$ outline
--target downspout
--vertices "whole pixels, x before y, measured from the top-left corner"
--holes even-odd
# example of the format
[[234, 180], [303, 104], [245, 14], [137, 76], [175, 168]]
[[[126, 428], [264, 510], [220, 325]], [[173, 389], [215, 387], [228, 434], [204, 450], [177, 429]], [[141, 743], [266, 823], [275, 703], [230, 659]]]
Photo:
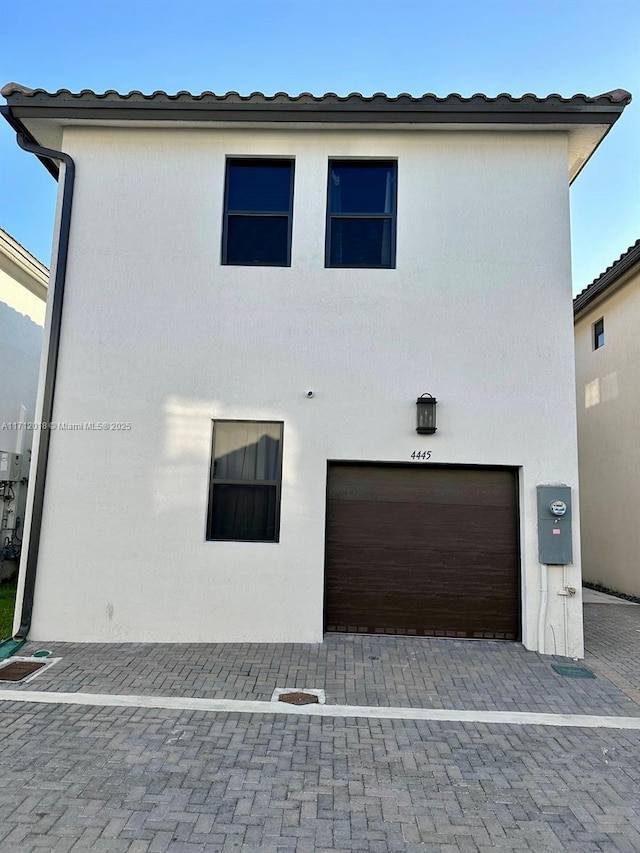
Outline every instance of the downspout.
[[[17, 129], [17, 141], [20, 148], [37, 156], [42, 161], [60, 160], [65, 165], [62, 201], [51, 309], [51, 316], [43, 394], [41, 422], [48, 424], [52, 423], [55, 385], [58, 361], [64, 292], [68, 257], [69, 238], [75, 172], [75, 163], [68, 154], [43, 147], [27, 138], [22, 129]], [[20, 626], [15, 638], [26, 639], [30, 630], [32, 616], [44, 502], [44, 497], [50, 441], [50, 429], [39, 429], [38, 434], [38, 451], [34, 482], [32, 512], [25, 566], [25, 574]]]

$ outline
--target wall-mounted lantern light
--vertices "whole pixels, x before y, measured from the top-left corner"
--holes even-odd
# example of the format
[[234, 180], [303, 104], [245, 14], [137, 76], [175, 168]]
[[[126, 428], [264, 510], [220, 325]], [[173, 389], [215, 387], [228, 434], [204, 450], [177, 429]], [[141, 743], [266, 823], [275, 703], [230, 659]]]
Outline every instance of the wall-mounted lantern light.
[[416, 431], [420, 434], [432, 434], [436, 432], [436, 410], [437, 400], [431, 395], [426, 393], [417, 399], [417, 424]]

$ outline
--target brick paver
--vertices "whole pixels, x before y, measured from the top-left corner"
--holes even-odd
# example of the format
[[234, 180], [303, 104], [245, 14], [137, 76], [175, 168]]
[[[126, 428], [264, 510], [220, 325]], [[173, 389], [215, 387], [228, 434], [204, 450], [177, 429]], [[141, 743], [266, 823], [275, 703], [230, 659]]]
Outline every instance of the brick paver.
[[339, 851], [432, 851], [436, 853], [507, 851], [630, 851], [640, 850], [640, 733], [493, 725], [281, 717], [249, 717], [233, 714], [10, 704], [0, 709], [0, 852], [5, 853], [40, 851], [86, 851], [110, 853], [204, 853], [208, 851], [294, 851], [300, 853]]
[[21, 689], [79, 692], [170, 695], [216, 698], [269, 700], [276, 687], [324, 688], [329, 704], [373, 705], [640, 716], [640, 694], [631, 692], [640, 671], [640, 608], [611, 605], [587, 605], [588, 655], [585, 665], [597, 668], [597, 679], [572, 679], [556, 674], [550, 666], [555, 662], [567, 663], [567, 659], [537, 655], [516, 643], [362, 635], [327, 635], [323, 644], [210, 644], [192, 645], [132, 644], [28, 644], [20, 652], [26, 655], [45, 645], [63, 660]]
[[626, 604], [616, 605], [609, 604], [584, 606], [585, 635], [585, 663], [614, 682], [631, 698], [640, 703], [640, 606], [633, 607]]
[[[640, 735], [639, 731], [341, 718], [298, 717], [1, 702], [0, 713], [0, 853], [212, 853], [216, 851], [290, 851], [294, 853], [401, 853], [509, 853], [569, 851], [573, 853], [637, 853], [640, 849]], [[564, 679], [551, 671], [552, 658], [543, 658], [514, 644], [360, 636], [330, 636], [322, 646], [283, 645], [127, 646], [49, 645], [63, 660], [20, 690], [58, 690], [269, 699], [275, 686], [323, 687], [331, 703], [640, 715], [640, 705], [635, 700], [640, 660], [640, 609], [589, 604], [586, 610], [587, 660], [599, 677], [587, 680]], [[29, 644], [26, 653], [47, 644]]]

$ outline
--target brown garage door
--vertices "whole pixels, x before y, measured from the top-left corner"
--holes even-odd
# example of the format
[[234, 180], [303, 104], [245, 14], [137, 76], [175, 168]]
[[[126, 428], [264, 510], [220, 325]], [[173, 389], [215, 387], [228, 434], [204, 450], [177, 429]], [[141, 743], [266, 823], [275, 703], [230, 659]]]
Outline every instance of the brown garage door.
[[513, 470], [411, 466], [353, 465], [334, 463], [329, 466], [327, 517], [325, 619], [327, 631], [338, 631], [504, 639], [519, 639], [519, 560], [516, 476]]

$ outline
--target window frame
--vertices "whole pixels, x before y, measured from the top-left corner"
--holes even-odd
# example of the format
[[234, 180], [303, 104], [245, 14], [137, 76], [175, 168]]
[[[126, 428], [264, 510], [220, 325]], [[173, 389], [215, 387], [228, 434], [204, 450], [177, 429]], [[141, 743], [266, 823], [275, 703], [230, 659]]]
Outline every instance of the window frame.
[[[259, 267], [276, 267], [280, 268], [291, 267], [293, 214], [295, 171], [295, 158], [276, 156], [253, 157], [241, 155], [226, 156], [225, 165], [225, 176], [223, 200], [223, 212], [221, 254], [221, 265], [226, 266]], [[267, 165], [274, 163], [286, 163], [290, 165], [289, 208], [288, 213], [280, 211], [229, 211], [228, 207], [230, 180], [229, 180], [231, 164], [252, 164]], [[287, 235], [287, 257], [285, 263], [240, 263], [227, 260], [228, 250], [228, 224], [229, 216], [239, 216], [255, 218], [282, 218], [286, 216], [288, 220]]]
[[[277, 544], [280, 540], [281, 501], [284, 434], [284, 421], [278, 420], [226, 419], [225, 418], [212, 419], [212, 430], [208, 490], [208, 501], [206, 517], [205, 541], [210, 542], [266, 543]], [[276, 480], [245, 480], [222, 478], [214, 479], [216, 423], [259, 424], [280, 425], [280, 439], [278, 455], [276, 466], [278, 475]], [[240, 539], [225, 537], [214, 537], [210, 535], [212, 529], [214, 500], [214, 489], [216, 484], [221, 485], [237, 485], [275, 487], [275, 500], [274, 539]]]
[[[603, 347], [606, 341], [605, 338], [604, 315], [592, 324], [592, 349], [595, 351]], [[598, 338], [602, 335], [602, 342], [598, 344]], [[598, 326], [601, 325], [601, 331], [598, 333]]]
[[[338, 157], [329, 157], [328, 162], [326, 204], [325, 250], [325, 269], [396, 269], [397, 204], [398, 186], [398, 159], [385, 157], [376, 158]], [[382, 164], [387, 164], [393, 167], [392, 211], [390, 214], [384, 213], [331, 213], [330, 209], [331, 189], [331, 169], [334, 164], [353, 164], [359, 166]], [[388, 266], [379, 265], [345, 264], [336, 265], [331, 263], [331, 247], [332, 233], [331, 224], [333, 218], [342, 219], [369, 220], [391, 220], [390, 237], [390, 262]]]

